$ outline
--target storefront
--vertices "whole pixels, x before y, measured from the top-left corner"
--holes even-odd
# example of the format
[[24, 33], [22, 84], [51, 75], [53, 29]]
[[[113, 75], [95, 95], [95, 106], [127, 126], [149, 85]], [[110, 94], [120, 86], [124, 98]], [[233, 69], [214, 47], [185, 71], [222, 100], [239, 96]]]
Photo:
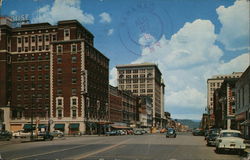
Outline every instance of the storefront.
[[75, 135], [73, 134], [79, 134], [80, 132], [79, 133], [79, 128], [80, 124], [78, 123], [72, 123], [70, 124], [69, 125], [69, 132], [70, 136], [71, 134]]

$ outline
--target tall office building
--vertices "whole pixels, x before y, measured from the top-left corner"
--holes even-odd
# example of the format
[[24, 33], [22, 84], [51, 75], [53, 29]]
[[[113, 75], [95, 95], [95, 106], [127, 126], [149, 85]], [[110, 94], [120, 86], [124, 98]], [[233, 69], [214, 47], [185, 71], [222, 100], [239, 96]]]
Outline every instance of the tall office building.
[[83, 132], [87, 130], [96, 131], [101, 129], [100, 122], [108, 121], [108, 113], [109, 59], [94, 47], [94, 36], [76, 20], [59, 21], [56, 26], [48, 23], [30, 24], [26, 24], [16, 28], [12, 28], [10, 20], [1, 18], [0, 27], [0, 110], [4, 111], [4, 117], [3, 123], [6, 129], [11, 131], [31, 128], [31, 121], [39, 127], [50, 125], [46, 128], [59, 129], [66, 133]]
[[161, 127], [162, 123], [162, 115], [164, 112], [164, 98], [163, 100], [164, 94], [164, 88], [165, 86], [162, 78], [162, 74], [159, 69], [157, 65], [152, 63], [144, 63], [140, 64], [136, 64], [120, 65], [116, 66], [118, 74], [118, 88], [121, 90], [128, 90], [139, 96], [148, 96], [152, 98], [153, 102], [153, 125], [156, 127]]
[[211, 78], [207, 80], [207, 107], [209, 122], [209, 126], [213, 126], [215, 121], [214, 116], [215, 114], [213, 113], [214, 109], [214, 98], [213, 100], [214, 95], [214, 91], [218, 88], [220, 88], [222, 83], [223, 83], [225, 79], [230, 78], [239, 78], [242, 74], [242, 72], [233, 72], [232, 74], [222, 75], [216, 75]]

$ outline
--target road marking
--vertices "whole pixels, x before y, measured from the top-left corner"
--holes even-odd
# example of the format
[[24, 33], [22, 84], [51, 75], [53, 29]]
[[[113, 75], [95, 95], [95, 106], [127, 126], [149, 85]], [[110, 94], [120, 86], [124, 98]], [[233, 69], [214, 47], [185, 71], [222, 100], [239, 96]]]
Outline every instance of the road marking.
[[126, 142], [130, 140], [131, 139], [127, 139], [123, 141], [122, 141], [119, 143], [106, 147], [93, 152], [83, 154], [76, 156], [73, 158], [71, 159], [77, 160], [89, 157], [99, 153], [104, 152], [108, 150], [110, 150], [116, 147], [126, 143]]
[[31, 155], [24, 156], [22, 157], [14, 158], [11, 160], [20, 160], [21, 159], [34, 157], [48, 154], [59, 152], [65, 151], [78, 148], [85, 146], [92, 145], [93, 144], [97, 144], [101, 142], [99, 140], [98, 142], [87, 144], [75, 146], [76, 147], [67, 148], [59, 150], [52, 151], [48, 152], [35, 154]]

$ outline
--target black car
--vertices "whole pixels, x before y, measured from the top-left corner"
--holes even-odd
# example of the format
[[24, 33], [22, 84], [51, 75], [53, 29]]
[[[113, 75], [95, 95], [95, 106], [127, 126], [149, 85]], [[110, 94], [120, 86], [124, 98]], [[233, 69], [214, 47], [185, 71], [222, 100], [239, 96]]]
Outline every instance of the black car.
[[215, 142], [218, 137], [219, 137], [219, 133], [212, 133], [208, 135], [206, 139], [207, 141], [207, 146], [215, 146]]
[[12, 137], [12, 136], [11, 132], [7, 131], [0, 131], [0, 140], [5, 140], [9, 141]]
[[51, 140], [51, 142], [54, 138], [54, 136], [49, 132], [40, 132], [37, 137], [37, 140], [45, 140], [43, 141], [47, 140]]
[[176, 133], [175, 129], [171, 128], [168, 128], [166, 132], [166, 138], [170, 138], [171, 137], [176, 138]]

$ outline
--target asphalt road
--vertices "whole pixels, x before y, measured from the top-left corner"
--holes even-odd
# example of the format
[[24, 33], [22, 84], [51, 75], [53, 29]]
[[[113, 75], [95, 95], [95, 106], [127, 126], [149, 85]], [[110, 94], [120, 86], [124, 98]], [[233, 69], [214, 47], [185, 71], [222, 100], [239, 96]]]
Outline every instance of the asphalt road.
[[207, 147], [203, 137], [197, 136], [193, 136], [190, 134], [181, 134], [177, 135], [177, 138], [167, 138], [162, 134], [146, 134], [144, 135], [108, 136], [90, 136], [72, 137], [68, 137], [61, 139], [57, 139], [52, 141], [38, 142], [18, 143], [0, 144], [0, 151], [1, 157], [5, 160], [13, 159], [14, 160], [53, 160], [69, 159], [104, 160], [239, 160], [242, 158], [235, 153], [216, 154], [214, 151], [214, 147]]

